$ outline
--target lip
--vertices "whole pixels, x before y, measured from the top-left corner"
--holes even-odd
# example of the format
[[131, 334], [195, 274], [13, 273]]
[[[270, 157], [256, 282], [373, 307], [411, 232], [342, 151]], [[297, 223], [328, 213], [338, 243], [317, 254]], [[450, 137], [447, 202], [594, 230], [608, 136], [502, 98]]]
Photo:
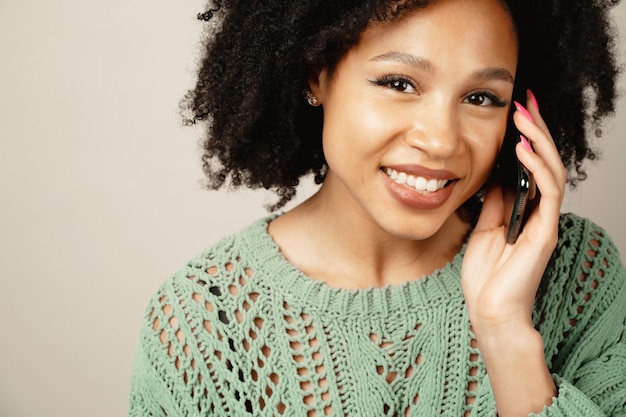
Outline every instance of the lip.
[[[416, 209], [423, 210], [434, 210], [444, 205], [450, 197], [459, 177], [451, 171], [443, 170], [434, 170], [419, 166], [413, 165], [389, 165], [381, 168], [380, 173], [383, 177], [384, 185], [394, 199], [403, 205]], [[424, 193], [403, 185], [398, 184], [394, 181], [382, 170], [389, 168], [401, 172], [430, 179], [442, 179], [449, 180], [450, 184], [443, 188], [437, 191]]]

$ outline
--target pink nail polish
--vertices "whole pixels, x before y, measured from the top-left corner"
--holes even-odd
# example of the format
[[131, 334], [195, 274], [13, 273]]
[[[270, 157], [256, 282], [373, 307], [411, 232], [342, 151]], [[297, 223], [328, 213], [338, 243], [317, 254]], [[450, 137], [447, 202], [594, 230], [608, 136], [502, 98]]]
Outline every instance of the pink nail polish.
[[520, 135], [520, 139], [523, 146], [526, 150], [532, 153], [534, 153], [534, 151], [532, 147], [526, 137], [522, 135]]
[[532, 116], [528, 111], [526, 108], [516, 101], [514, 103], [517, 110], [518, 111], [528, 119], [531, 121], [535, 121], [534, 120]]
[[537, 110], [539, 110], [539, 106], [536, 98], [533, 92], [529, 89], [527, 91], [527, 95], [530, 100], [534, 105]]

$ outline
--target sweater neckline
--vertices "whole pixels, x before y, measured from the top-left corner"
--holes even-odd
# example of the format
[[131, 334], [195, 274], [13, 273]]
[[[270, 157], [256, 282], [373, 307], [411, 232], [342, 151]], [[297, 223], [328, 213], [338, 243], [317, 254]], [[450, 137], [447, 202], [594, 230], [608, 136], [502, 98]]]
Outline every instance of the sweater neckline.
[[446, 265], [430, 274], [401, 284], [361, 289], [345, 289], [331, 286], [307, 275], [286, 259], [268, 231], [269, 223], [279, 215], [275, 214], [258, 220], [248, 227], [248, 231], [244, 235], [247, 241], [245, 246], [254, 249], [250, 252], [254, 258], [254, 265], [263, 280], [269, 280], [273, 289], [282, 292], [286, 302], [293, 308], [305, 311], [316, 312], [333, 316], [357, 316], [366, 317], [396, 314], [401, 315], [416, 309], [432, 307], [441, 304], [446, 304], [454, 300], [462, 301], [463, 295], [460, 279], [462, 260], [468, 243], [464, 243], [460, 251]]

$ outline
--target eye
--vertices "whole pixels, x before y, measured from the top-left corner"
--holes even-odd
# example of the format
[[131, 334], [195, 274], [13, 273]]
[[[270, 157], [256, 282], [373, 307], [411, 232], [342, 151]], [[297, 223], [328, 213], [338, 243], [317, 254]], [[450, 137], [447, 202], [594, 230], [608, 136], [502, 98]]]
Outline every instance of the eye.
[[408, 78], [400, 76], [391, 75], [387, 75], [370, 82], [376, 85], [381, 86], [387, 87], [396, 91], [404, 93], [416, 93], [416, 85], [413, 81]]
[[503, 107], [507, 106], [505, 101], [499, 99], [496, 95], [491, 93], [487, 92], [473, 92], [466, 97], [462, 102], [477, 106], [486, 107], [490, 106]]

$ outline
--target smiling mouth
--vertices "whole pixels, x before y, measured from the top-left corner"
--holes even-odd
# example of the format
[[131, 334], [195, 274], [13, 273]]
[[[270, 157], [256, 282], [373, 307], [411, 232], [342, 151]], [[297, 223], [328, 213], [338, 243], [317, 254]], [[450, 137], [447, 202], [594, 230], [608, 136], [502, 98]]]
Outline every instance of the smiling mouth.
[[383, 172], [386, 173], [389, 178], [396, 183], [423, 193], [432, 193], [440, 190], [448, 186], [455, 180], [441, 179], [429, 179], [424, 177], [418, 176], [395, 170], [391, 168], [382, 168]]

